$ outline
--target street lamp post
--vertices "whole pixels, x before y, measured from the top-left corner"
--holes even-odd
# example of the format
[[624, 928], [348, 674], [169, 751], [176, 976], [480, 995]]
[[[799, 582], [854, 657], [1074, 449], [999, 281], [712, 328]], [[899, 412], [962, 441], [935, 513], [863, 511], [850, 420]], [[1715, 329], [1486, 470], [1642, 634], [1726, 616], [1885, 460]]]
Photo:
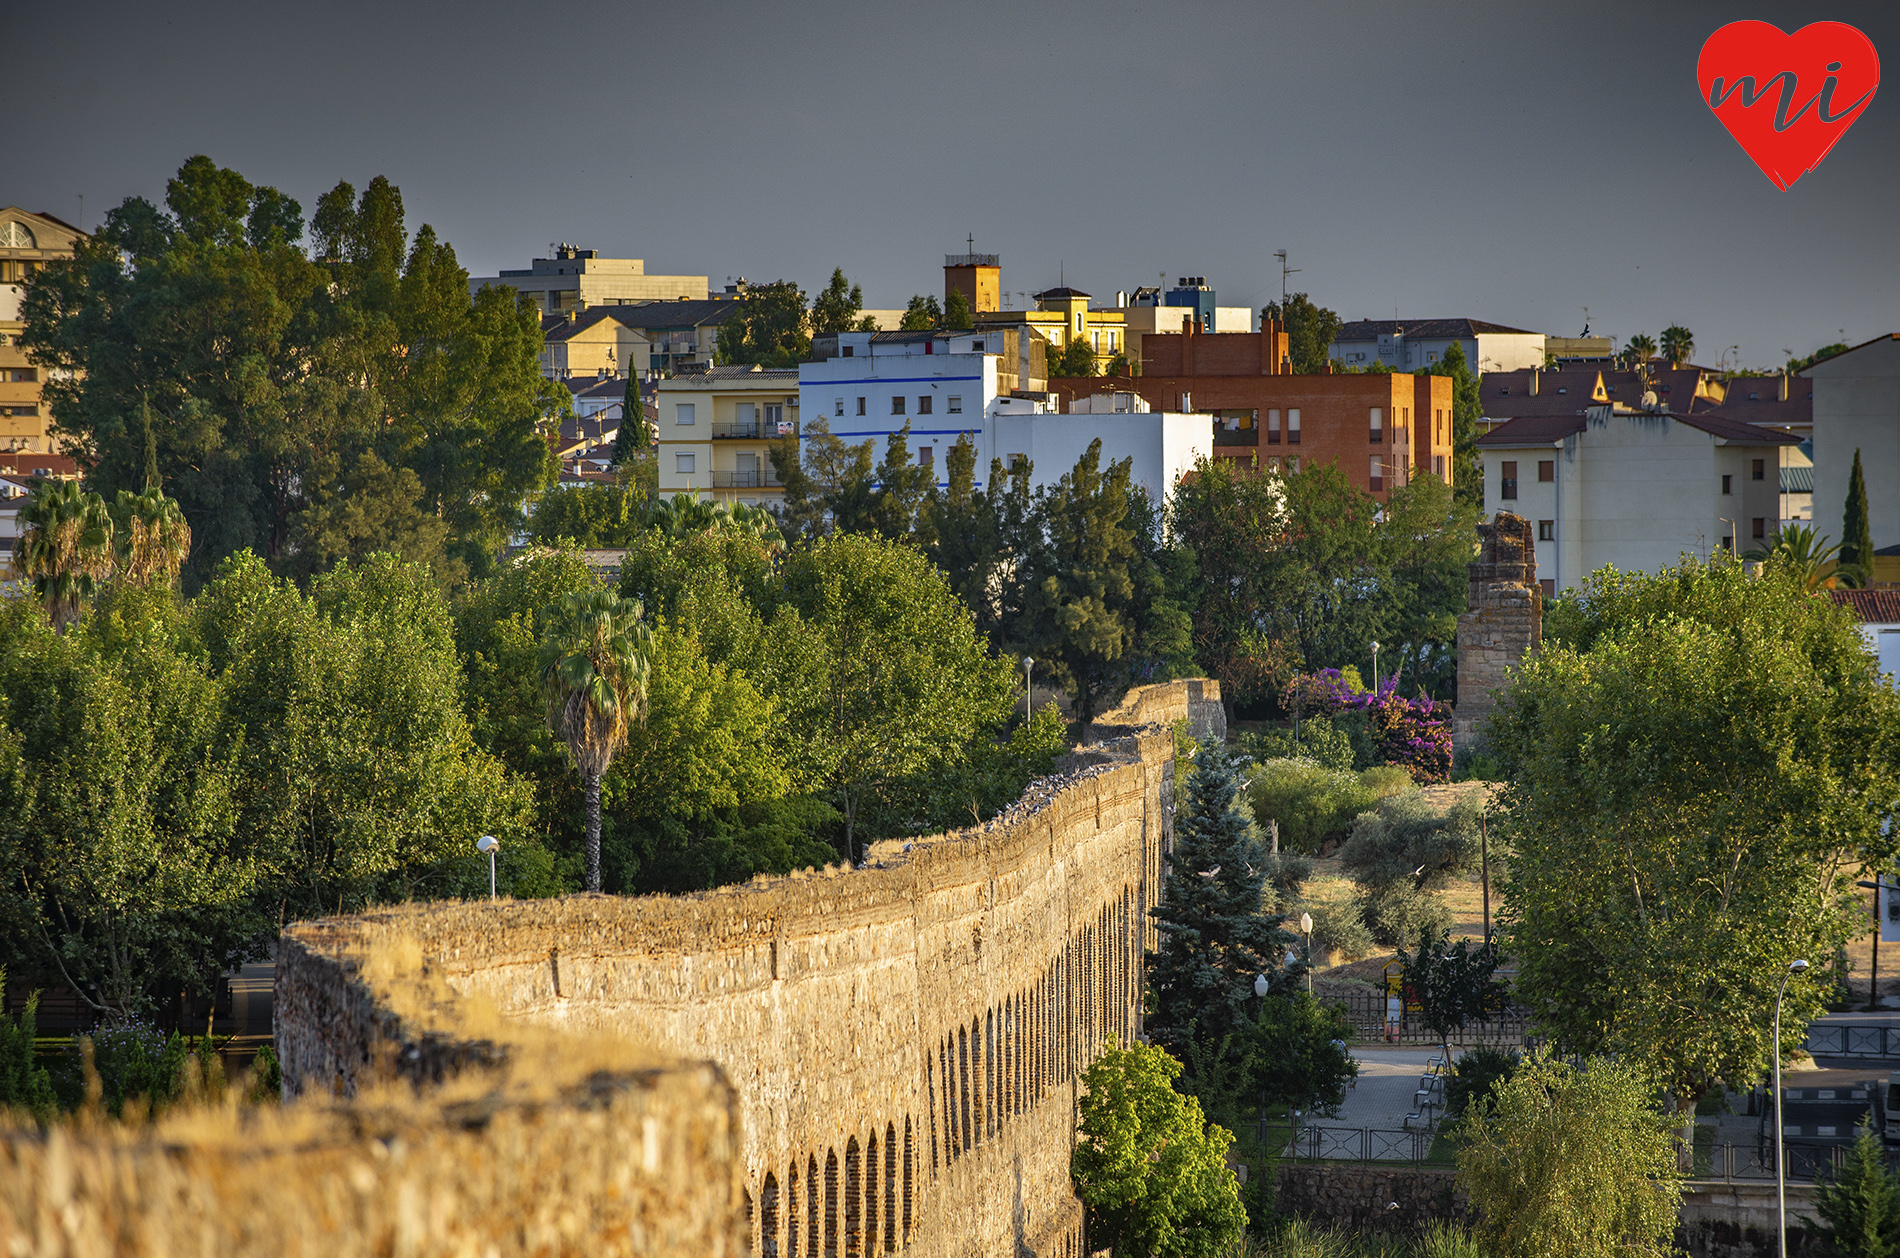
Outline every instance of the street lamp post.
[[1029, 720], [1031, 716], [1031, 672], [1035, 662], [1032, 657], [1024, 656], [1023, 663], [1025, 678], [1025, 721]]
[[1313, 929], [1313, 920], [1310, 913], [1303, 912], [1299, 920], [1300, 927], [1305, 937], [1305, 953], [1306, 971], [1305, 978], [1306, 990], [1310, 996], [1312, 989], [1311, 944], [1311, 937]]
[[1374, 688], [1375, 695], [1379, 689], [1379, 679], [1378, 656], [1380, 645], [1376, 640], [1371, 640], [1370, 645], [1372, 659]]
[[1780, 1029], [1782, 1001], [1789, 979], [1795, 974], [1806, 972], [1809, 967], [1805, 959], [1797, 959], [1790, 962], [1778, 988], [1774, 1016], [1773, 1053], [1773, 1075], [1776, 1166], [1778, 1258], [1787, 1258], [1785, 1206], [1785, 1167], [1780, 1060]]
[[497, 900], [496, 873], [496, 855], [499, 845], [498, 839], [491, 835], [484, 835], [479, 838], [476, 845], [478, 851], [486, 854], [490, 860], [491, 886], [491, 901]]

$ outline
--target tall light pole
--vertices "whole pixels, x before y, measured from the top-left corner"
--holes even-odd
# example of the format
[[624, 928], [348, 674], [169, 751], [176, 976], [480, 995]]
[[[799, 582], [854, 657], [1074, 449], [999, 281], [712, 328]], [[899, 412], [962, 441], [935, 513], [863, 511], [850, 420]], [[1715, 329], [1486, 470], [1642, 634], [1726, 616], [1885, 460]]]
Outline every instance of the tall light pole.
[[1773, 1076], [1776, 1165], [1778, 1258], [1787, 1258], [1785, 1207], [1785, 1167], [1780, 1060], [1780, 1029], [1782, 1001], [1789, 979], [1795, 974], [1806, 972], [1809, 967], [1805, 959], [1797, 959], [1790, 962], [1778, 988], [1774, 1015]]
[[1381, 645], [1374, 639], [1369, 643], [1372, 656], [1373, 674], [1374, 685], [1373, 690], [1375, 694], [1379, 691], [1378, 653]]
[[497, 900], [496, 873], [496, 855], [499, 845], [498, 839], [491, 835], [484, 835], [479, 838], [476, 845], [478, 851], [487, 854], [490, 860], [491, 884], [491, 901]]
[[1305, 937], [1306, 989], [1310, 996], [1312, 990], [1311, 939], [1314, 922], [1309, 912], [1303, 912], [1299, 920], [1300, 927]]
[[1023, 663], [1025, 678], [1025, 721], [1031, 720], [1031, 672], [1035, 662], [1032, 657], [1024, 656]]

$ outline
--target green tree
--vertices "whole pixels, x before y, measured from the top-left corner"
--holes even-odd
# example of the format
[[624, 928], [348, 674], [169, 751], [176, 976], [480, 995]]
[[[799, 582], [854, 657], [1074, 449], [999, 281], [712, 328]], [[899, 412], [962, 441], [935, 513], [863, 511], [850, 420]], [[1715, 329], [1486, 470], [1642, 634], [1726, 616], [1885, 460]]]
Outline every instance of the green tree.
[[1783, 369], [1786, 373], [1792, 374], [1803, 371], [1819, 362], [1846, 352], [1850, 347], [1843, 342], [1835, 342], [1822, 347], [1812, 354], [1802, 358], [1790, 358]]
[[1871, 575], [1874, 553], [1869, 520], [1868, 495], [1860, 458], [1860, 450], [1856, 448], [1852, 464], [1848, 491], [1844, 506], [1843, 523], [1843, 540], [1839, 550], [1837, 567], [1849, 580], [1865, 586]]
[[1043, 537], [1032, 553], [1019, 636], [1024, 646], [1073, 697], [1076, 720], [1087, 723], [1105, 701], [1113, 702], [1127, 686], [1129, 675], [1121, 661], [1134, 658], [1134, 633], [1129, 614], [1135, 590], [1129, 571], [1136, 559], [1133, 533], [1126, 526], [1129, 504], [1129, 459], [1114, 463], [1104, 475], [1100, 467], [1101, 441], [1096, 439], [1068, 473], [1046, 493], [1042, 507]]
[[1449, 1033], [1503, 1005], [1505, 990], [1494, 978], [1500, 959], [1495, 942], [1486, 940], [1473, 947], [1468, 939], [1451, 945], [1448, 931], [1425, 926], [1419, 929], [1415, 952], [1399, 952], [1406, 987], [1417, 995], [1425, 1025], [1440, 1036], [1442, 1059], [1450, 1062]]
[[1689, 361], [1694, 353], [1694, 342], [1693, 333], [1687, 328], [1680, 325], [1672, 325], [1661, 332], [1660, 347], [1662, 358], [1672, 367], [1680, 367]]
[[1003, 543], [992, 492], [976, 488], [976, 446], [967, 432], [945, 453], [945, 484], [932, 487], [918, 515], [918, 532], [933, 563], [944, 573], [954, 593], [974, 613], [979, 634], [1000, 647], [995, 591], [1003, 576]]
[[[35, 1045], [38, 992], [29, 993], [22, 1014], [16, 1019], [0, 1011], [0, 1113], [23, 1112], [43, 1122], [50, 1118], [57, 1105], [49, 1072], [36, 1059]], [[0, 988], [4, 987], [5, 970], [0, 966]]]
[[142, 584], [158, 579], [169, 585], [175, 581], [191, 548], [191, 532], [177, 504], [154, 485], [139, 493], [120, 489], [111, 510], [117, 576]]
[[100, 495], [83, 491], [77, 481], [45, 481], [39, 482], [20, 511], [19, 569], [22, 575], [30, 579], [55, 628], [63, 632], [76, 618], [113, 566], [113, 520]]
[[1084, 1073], [1072, 1170], [1076, 1191], [1086, 1210], [1089, 1247], [1138, 1258], [1216, 1258], [1237, 1240], [1247, 1221], [1235, 1178], [1224, 1162], [1234, 1137], [1227, 1130], [1206, 1122], [1198, 1102], [1170, 1086], [1182, 1067], [1161, 1048], [1138, 1044], [1127, 1050], [1106, 1049]]
[[632, 728], [644, 716], [647, 697], [651, 635], [638, 602], [625, 602], [611, 590], [594, 590], [570, 594], [550, 608], [543, 628], [538, 663], [549, 728], [561, 739], [583, 783], [586, 796], [585, 870], [586, 890], [601, 890], [601, 780]]
[[[1509, 702], [1493, 715], [1489, 736], [1510, 777], [1500, 800], [1512, 850], [1503, 880], [1505, 949], [1519, 962], [1515, 993], [1566, 1052], [1612, 1053], [1651, 1072], [1683, 1114], [1715, 1081], [1760, 1078], [1769, 1066], [1768, 1034], [1777, 980], [1791, 957], [1828, 957], [1866, 925], [1853, 877], [1892, 858], [1897, 839], [1882, 828], [1900, 800], [1900, 696], [1881, 684], [1853, 617], [1772, 566], [1757, 580], [1736, 560], [1720, 557], [1655, 574], [1595, 573], [1577, 600], [1577, 625], [1566, 643], [1549, 643], [1516, 672]], [[1786, 1015], [1795, 1030], [1820, 1012], [1826, 984], [1808, 979], [1789, 986]]]
[[1269, 1105], [1278, 1104], [1308, 1112], [1336, 1113], [1344, 1102], [1349, 1081], [1356, 1079], [1359, 1067], [1346, 1047], [1352, 1032], [1343, 1007], [1321, 1002], [1305, 991], [1291, 987], [1263, 998], [1259, 1015], [1247, 1032], [1245, 1068], [1251, 1091]]
[[968, 330], [974, 328], [975, 324], [973, 313], [968, 300], [960, 290], [952, 290], [948, 295], [944, 306], [942, 326], [949, 330]]
[[1772, 562], [1788, 570], [1809, 594], [1834, 587], [1855, 574], [1842, 572], [1838, 557], [1841, 548], [1807, 524], [1786, 522], [1770, 535], [1764, 545], [1743, 553], [1745, 561]]
[[1095, 376], [1097, 372], [1094, 352], [1084, 340], [1071, 339], [1061, 352], [1050, 359], [1048, 369], [1050, 378], [1062, 377], [1066, 378]]
[[1632, 370], [1650, 361], [1657, 353], [1657, 345], [1654, 339], [1646, 333], [1638, 333], [1630, 338], [1619, 357], [1625, 370]]
[[652, 444], [651, 435], [647, 426], [645, 406], [637, 376], [630, 370], [622, 402], [622, 422], [617, 430], [613, 450], [613, 462], [616, 467], [626, 466], [632, 462], [636, 452], [648, 450]]
[[1192, 1062], [1198, 1045], [1238, 1057], [1258, 976], [1278, 987], [1284, 979], [1283, 959], [1296, 938], [1283, 928], [1284, 917], [1261, 911], [1268, 864], [1242, 791], [1242, 757], [1224, 746], [1210, 745], [1199, 750], [1176, 817], [1173, 846], [1159, 904], [1151, 911], [1160, 937], [1148, 966], [1148, 1027], [1156, 1043]]
[[734, 309], [721, 324], [718, 336], [717, 359], [720, 363], [757, 365], [779, 368], [793, 367], [810, 355], [810, 323], [804, 291], [791, 281], [781, 280], [767, 284], [747, 286], [733, 304]]
[[1263, 320], [1279, 320], [1288, 335], [1290, 359], [1294, 372], [1304, 374], [1320, 374], [1327, 370], [1330, 347], [1345, 323], [1334, 311], [1315, 305], [1304, 292], [1289, 295], [1285, 303], [1269, 303], [1262, 311]]
[[429, 565], [452, 584], [467, 574], [465, 564], [449, 558], [450, 524], [424, 505], [425, 492], [420, 478], [411, 468], [387, 464], [373, 449], [359, 451], [346, 471], [336, 455], [318, 454], [312, 460], [306, 508], [296, 516], [291, 527], [291, 542], [280, 559], [279, 568], [306, 579], [344, 560], [360, 561], [375, 553], [395, 554], [407, 562]]
[[1478, 374], [1471, 369], [1461, 342], [1453, 341], [1439, 360], [1427, 368], [1427, 374], [1450, 377], [1453, 382], [1452, 429], [1453, 449], [1451, 464], [1453, 471], [1451, 478], [1458, 501], [1462, 504], [1481, 507], [1483, 499], [1483, 479], [1482, 462], [1477, 447], [1477, 423], [1483, 416], [1483, 405], [1480, 395]]
[[904, 331], [929, 331], [944, 325], [944, 313], [935, 296], [915, 295], [910, 299], [900, 324], [900, 329]]
[[1881, 1140], [1864, 1120], [1842, 1166], [1831, 1173], [1824, 1170], [1817, 1178], [1816, 1211], [1823, 1225], [1815, 1252], [1825, 1258], [1890, 1258], [1900, 1251], [1900, 1185], [1887, 1169]]
[[529, 513], [528, 536], [544, 545], [557, 545], [567, 538], [586, 548], [623, 547], [653, 525], [648, 499], [627, 485], [584, 485], [547, 491], [536, 502]]
[[1448, 926], [1450, 912], [1433, 894], [1449, 886], [1454, 879], [1476, 870], [1480, 857], [1480, 807], [1468, 797], [1441, 811], [1414, 790], [1384, 797], [1358, 815], [1338, 856], [1359, 887], [1363, 914], [1378, 940], [1402, 947], [1416, 938], [1420, 925]]
[[910, 426], [908, 420], [901, 429], [888, 435], [885, 455], [876, 470], [863, 520], [854, 526], [872, 529], [890, 540], [909, 538], [915, 529], [917, 513], [935, 484], [934, 468], [913, 461], [909, 448]]
[[987, 734], [1005, 721], [1014, 702], [1014, 671], [1008, 661], [987, 657], [969, 616], [925, 557], [913, 547], [858, 534], [836, 533], [787, 558], [784, 567], [785, 608], [773, 622], [779, 634], [774, 693], [787, 710], [790, 732], [804, 750], [805, 769], [834, 795], [845, 818], [846, 855], [855, 860], [879, 799], [899, 783], [962, 751], [979, 732]]
[[827, 287], [812, 300], [810, 322], [812, 335], [834, 334], [856, 329], [863, 306], [862, 290], [859, 286], [850, 282], [840, 268], [835, 268]]
[[1500, 1258], [1541, 1258], [1555, 1253], [1590, 1258], [1670, 1254], [1681, 1189], [1669, 1121], [1653, 1107], [1651, 1082], [1634, 1064], [1594, 1057], [1579, 1069], [1538, 1051], [1467, 1113], [1458, 1150], [1459, 1178], [1481, 1215], [1479, 1234], [1487, 1253]]

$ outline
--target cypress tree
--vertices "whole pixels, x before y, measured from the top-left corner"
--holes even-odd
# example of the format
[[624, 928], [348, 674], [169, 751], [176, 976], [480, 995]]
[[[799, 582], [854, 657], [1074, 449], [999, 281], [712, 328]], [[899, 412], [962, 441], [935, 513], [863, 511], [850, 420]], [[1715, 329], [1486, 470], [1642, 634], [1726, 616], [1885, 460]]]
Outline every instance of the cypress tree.
[[1862, 469], [1860, 450], [1856, 448], [1851, 469], [1849, 489], [1844, 508], [1842, 540], [1838, 554], [1838, 566], [1842, 569], [1853, 569], [1855, 577], [1864, 585], [1871, 575], [1874, 550], [1871, 537], [1867, 491]]
[[622, 403], [622, 420], [614, 442], [613, 461], [617, 466], [626, 462], [634, 452], [647, 448], [648, 436], [644, 419], [644, 405], [637, 376], [630, 372], [627, 380]]
[[1880, 1140], [1864, 1122], [1845, 1162], [1835, 1175], [1822, 1178], [1815, 1204], [1822, 1223], [1822, 1233], [1815, 1251], [1824, 1258], [1893, 1258], [1900, 1253], [1900, 1188], [1885, 1168]]
[[1169, 869], [1159, 905], [1152, 911], [1160, 937], [1158, 950], [1149, 958], [1149, 1034], [1181, 1061], [1205, 1060], [1197, 1046], [1217, 1047], [1232, 1035], [1227, 1055], [1238, 1056], [1253, 1001], [1255, 977], [1264, 974], [1275, 987], [1283, 981], [1282, 960], [1296, 938], [1282, 927], [1283, 917], [1262, 912], [1262, 892], [1269, 868], [1242, 787], [1245, 756], [1217, 743], [1201, 748], [1177, 813]]

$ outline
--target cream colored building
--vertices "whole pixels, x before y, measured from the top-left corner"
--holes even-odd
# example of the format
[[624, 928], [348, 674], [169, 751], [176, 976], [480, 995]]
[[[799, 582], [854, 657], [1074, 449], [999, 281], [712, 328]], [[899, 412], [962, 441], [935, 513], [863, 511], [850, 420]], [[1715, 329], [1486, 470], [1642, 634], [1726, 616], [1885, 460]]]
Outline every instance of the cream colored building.
[[647, 275], [643, 260], [600, 258], [597, 251], [563, 244], [552, 250], [554, 257], [534, 259], [526, 270], [504, 270], [495, 276], [470, 278], [471, 293], [485, 286], [510, 286], [536, 303], [548, 315], [606, 305], [679, 300], [704, 300], [710, 295], [706, 276]]
[[664, 378], [657, 385], [659, 491], [664, 498], [681, 492], [702, 500], [768, 505], [783, 500], [783, 487], [769, 459], [769, 445], [780, 437], [799, 434], [799, 370], [738, 366], [717, 366]]
[[53, 216], [10, 207], [0, 211], [0, 450], [47, 452], [53, 448], [47, 430], [51, 416], [41, 394], [49, 370], [31, 363], [19, 347], [18, 338], [24, 327], [19, 315], [26, 281], [50, 260], [71, 257], [78, 241], [86, 234]]
[[1048, 343], [1051, 362], [1074, 341], [1085, 341], [1094, 353], [1098, 374], [1118, 355], [1129, 352], [1125, 309], [1089, 309], [1090, 294], [1066, 286], [1032, 294], [1038, 308], [1025, 311], [976, 311], [975, 318], [977, 329], [1032, 329]]

